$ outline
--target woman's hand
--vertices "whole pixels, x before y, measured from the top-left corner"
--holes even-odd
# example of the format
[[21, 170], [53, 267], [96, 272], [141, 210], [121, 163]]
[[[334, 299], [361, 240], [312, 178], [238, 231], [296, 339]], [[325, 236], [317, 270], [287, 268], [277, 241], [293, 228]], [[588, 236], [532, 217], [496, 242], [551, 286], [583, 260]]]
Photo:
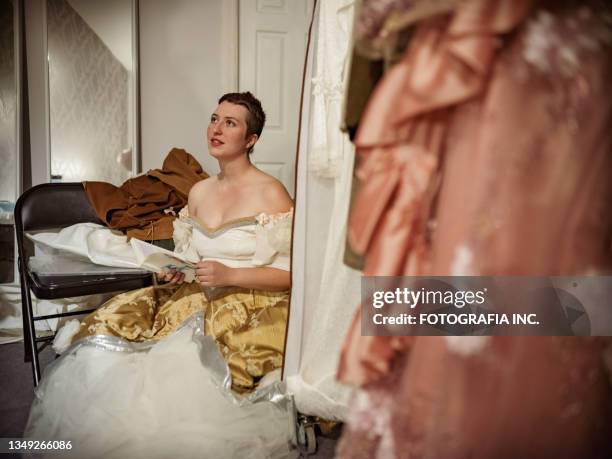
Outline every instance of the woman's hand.
[[235, 270], [223, 264], [216, 261], [200, 261], [196, 267], [196, 279], [202, 286], [209, 287], [217, 287], [234, 285], [233, 275]]
[[165, 270], [161, 272], [156, 274], [158, 281], [166, 282], [172, 284], [182, 284], [185, 278], [185, 274], [175, 269]]

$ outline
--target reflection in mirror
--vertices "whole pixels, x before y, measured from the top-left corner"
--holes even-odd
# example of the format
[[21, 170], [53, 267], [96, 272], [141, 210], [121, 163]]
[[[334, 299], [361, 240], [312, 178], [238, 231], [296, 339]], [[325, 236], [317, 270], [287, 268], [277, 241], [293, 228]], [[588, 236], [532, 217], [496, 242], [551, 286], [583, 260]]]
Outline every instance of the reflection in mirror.
[[133, 0], [109, 0], [102, 2], [93, 2], [89, 0], [47, 0], [47, 29], [48, 43], [51, 167], [52, 181], [71, 181], [92, 180], [105, 181], [118, 185], [130, 177], [132, 170], [134, 143], [133, 89], [132, 14]]
[[1, 0], [0, 5], [0, 164], [3, 164], [0, 168], [0, 284], [14, 282], [14, 247], [13, 210], [17, 192], [17, 138], [16, 134], [17, 112], [17, 95], [15, 77], [15, 32], [14, 25], [15, 9], [12, 0]]

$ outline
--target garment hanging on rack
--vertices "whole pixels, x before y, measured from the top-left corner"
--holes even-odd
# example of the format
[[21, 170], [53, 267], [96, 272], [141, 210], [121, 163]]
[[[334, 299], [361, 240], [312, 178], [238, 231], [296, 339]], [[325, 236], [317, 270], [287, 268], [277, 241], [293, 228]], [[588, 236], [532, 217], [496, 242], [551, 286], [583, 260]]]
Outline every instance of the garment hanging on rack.
[[[411, 40], [415, 23], [425, 18], [433, 16], [452, 9], [456, 5], [457, 0], [428, 0], [424, 1], [404, 0], [361, 0], [356, 2], [356, 12], [351, 42], [352, 44], [345, 87], [342, 127], [354, 141], [357, 129], [361, 121], [368, 101], [383, 74], [399, 62]], [[343, 263], [352, 268], [362, 270], [364, 266], [364, 258], [357, 253], [349, 238], [347, 238]], [[359, 181], [355, 175], [353, 179], [351, 194], [351, 209], [355, 203], [354, 198], [359, 192]], [[360, 159], [358, 156], [355, 166], [357, 170]]]
[[350, 31], [353, 19], [353, 0], [327, 0], [318, 6], [318, 22], [315, 46], [315, 58], [312, 82], [312, 115], [309, 136], [308, 168], [313, 173], [325, 178], [336, 178], [341, 172], [345, 148], [340, 128], [342, 117], [342, 99], [345, 74], [345, 64], [349, 46]]
[[[302, 413], [332, 420], [342, 420], [346, 418], [349, 389], [336, 382], [335, 375], [343, 336], [349, 326], [353, 304], [359, 300], [359, 273], [342, 264], [354, 150], [345, 133], [339, 131], [340, 118], [336, 119], [336, 134], [342, 154], [337, 157], [337, 175], [332, 179], [313, 173], [309, 169], [312, 135], [314, 100], [311, 75], [314, 55], [309, 47], [300, 130], [304, 135], [300, 136], [296, 185], [296, 210], [293, 252], [291, 306], [288, 331], [284, 375], [289, 389], [294, 395], [297, 409]], [[317, 2], [317, 10], [314, 17], [313, 30], [318, 30], [319, 9], [326, 2]], [[328, 27], [335, 27], [334, 23], [328, 23]]]
[[[612, 28], [609, 9], [603, 2], [542, 2], [532, 9], [529, 2], [483, 1], [463, 1], [452, 14], [420, 22], [403, 61], [387, 73], [371, 99], [356, 139], [360, 163], [357, 170], [363, 185], [351, 217], [350, 232], [354, 245], [365, 253], [365, 275], [586, 275], [612, 272], [612, 192], [612, 101], [609, 97], [612, 72]], [[361, 385], [338, 451], [340, 458], [381, 457], [483, 458], [530, 457], [610, 457], [609, 428], [612, 418], [612, 392], [605, 360], [608, 339], [547, 337], [473, 337], [450, 339], [439, 337], [361, 337], [358, 313], [343, 349], [339, 371], [340, 381]]]

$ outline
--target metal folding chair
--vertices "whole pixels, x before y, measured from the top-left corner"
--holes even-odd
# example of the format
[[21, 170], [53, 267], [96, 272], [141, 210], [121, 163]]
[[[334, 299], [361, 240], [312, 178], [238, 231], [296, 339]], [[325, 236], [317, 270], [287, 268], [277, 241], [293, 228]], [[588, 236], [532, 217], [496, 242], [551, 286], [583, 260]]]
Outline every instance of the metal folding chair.
[[135, 289], [151, 285], [153, 280], [152, 274], [142, 272], [115, 274], [82, 274], [54, 276], [41, 276], [29, 269], [29, 258], [34, 255], [34, 244], [24, 236], [27, 232], [62, 228], [78, 223], [90, 222], [104, 224], [98, 219], [81, 183], [56, 183], [38, 185], [24, 192], [17, 201], [15, 209], [15, 225], [18, 250], [18, 263], [20, 279], [25, 353], [24, 362], [31, 361], [35, 386], [40, 381], [41, 373], [38, 355], [44, 346], [53, 340], [54, 336], [37, 336], [34, 323], [41, 320], [85, 314], [96, 309], [82, 310], [39, 316], [34, 315], [32, 304], [31, 291], [39, 299], [56, 299]]

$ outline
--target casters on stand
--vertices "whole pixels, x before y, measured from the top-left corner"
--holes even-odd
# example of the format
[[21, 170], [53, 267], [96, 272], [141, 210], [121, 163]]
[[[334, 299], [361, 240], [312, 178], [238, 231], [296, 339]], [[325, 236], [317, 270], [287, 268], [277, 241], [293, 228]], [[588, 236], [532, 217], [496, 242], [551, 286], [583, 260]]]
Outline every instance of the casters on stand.
[[298, 415], [297, 436], [298, 446], [302, 457], [314, 454], [317, 449], [317, 443], [315, 427], [318, 424], [313, 417], [311, 417], [300, 414]]

